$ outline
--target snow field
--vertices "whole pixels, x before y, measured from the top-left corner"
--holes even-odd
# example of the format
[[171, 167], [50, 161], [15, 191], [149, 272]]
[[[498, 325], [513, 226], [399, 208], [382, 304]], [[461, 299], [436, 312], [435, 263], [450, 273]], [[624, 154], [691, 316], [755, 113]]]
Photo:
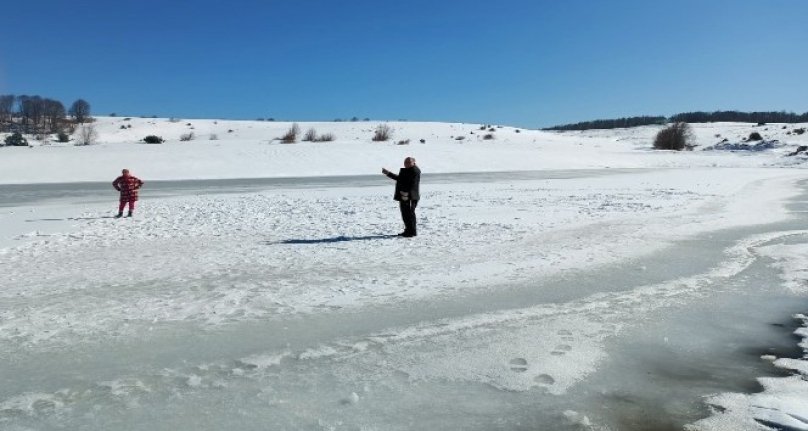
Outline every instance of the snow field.
[[[794, 128], [807, 126], [773, 124], [763, 127], [739, 123], [693, 124], [697, 142], [702, 148], [714, 144], [726, 137], [735, 143], [756, 130], [766, 138], [782, 140], [783, 148], [754, 155], [719, 151], [698, 151], [679, 153], [651, 151], [651, 143], [660, 126], [559, 133], [496, 126], [493, 132], [479, 130], [479, 124], [402, 122], [389, 122], [395, 133], [390, 142], [372, 142], [373, 131], [380, 122], [299, 123], [302, 133], [312, 126], [320, 133], [335, 133], [335, 142], [301, 142], [285, 145], [274, 139], [284, 134], [292, 123], [218, 120], [186, 120], [171, 122], [167, 119], [99, 117], [94, 125], [99, 132], [99, 144], [83, 147], [54, 143], [44, 146], [3, 148], [0, 152], [0, 184], [111, 181], [124, 166], [146, 181], [160, 180], [319, 176], [377, 174], [383, 166], [393, 168], [408, 156], [414, 156], [427, 172], [487, 172], [554, 169], [693, 167], [746, 167], [803, 165], [804, 157], [782, 157], [800, 145], [808, 145], [808, 135], [786, 135]], [[168, 142], [152, 145], [137, 142], [149, 134], [163, 136]], [[194, 131], [197, 139], [181, 143], [179, 136]], [[488, 132], [496, 136], [494, 140], [483, 140]], [[408, 139], [409, 145], [396, 145], [399, 141]], [[218, 135], [218, 140], [209, 140], [210, 134]], [[122, 130], [121, 125], [133, 127]]]

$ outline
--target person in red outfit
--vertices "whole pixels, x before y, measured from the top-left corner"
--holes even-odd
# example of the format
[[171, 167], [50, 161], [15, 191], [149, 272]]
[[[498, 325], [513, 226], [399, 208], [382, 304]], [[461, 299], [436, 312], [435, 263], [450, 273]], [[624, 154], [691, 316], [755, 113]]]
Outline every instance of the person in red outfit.
[[138, 199], [138, 190], [143, 186], [143, 181], [132, 175], [128, 169], [122, 169], [122, 175], [115, 179], [112, 184], [114, 188], [120, 192], [120, 197], [119, 212], [115, 218], [119, 218], [123, 216], [123, 211], [127, 203], [129, 206], [128, 217], [132, 217], [135, 207], [135, 203]]

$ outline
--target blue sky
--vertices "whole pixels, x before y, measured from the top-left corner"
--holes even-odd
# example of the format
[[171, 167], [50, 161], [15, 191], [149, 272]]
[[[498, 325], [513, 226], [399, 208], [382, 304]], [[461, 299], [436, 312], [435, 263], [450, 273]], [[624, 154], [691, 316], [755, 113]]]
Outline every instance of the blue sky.
[[299, 0], [277, 1], [81, 1], [43, 0], [4, 3], [0, 28], [0, 94], [37, 94], [70, 103], [80, 97], [90, 101], [94, 114], [149, 115], [201, 118], [328, 120], [357, 116], [361, 118], [480, 122], [536, 127], [594, 119], [648, 114], [668, 115], [684, 111], [722, 109], [808, 111], [808, 0], [623, 0], [375, 1]]

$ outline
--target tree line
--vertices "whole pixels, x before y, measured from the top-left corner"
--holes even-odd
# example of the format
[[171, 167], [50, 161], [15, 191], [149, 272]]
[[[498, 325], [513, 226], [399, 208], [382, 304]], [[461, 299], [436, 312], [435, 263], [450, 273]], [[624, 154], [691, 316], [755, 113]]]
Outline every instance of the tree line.
[[710, 112], [697, 111], [676, 114], [670, 117], [658, 116], [643, 116], [596, 120], [556, 126], [543, 129], [544, 130], [570, 131], [579, 130], [626, 128], [649, 125], [658, 125], [681, 122], [694, 123], [727, 122], [768, 123], [797, 123], [808, 122], [808, 112], [800, 115], [792, 112], [752, 112], [730, 111], [718, 111]]
[[91, 109], [90, 104], [85, 100], [81, 99], [75, 100], [67, 110], [60, 101], [35, 95], [0, 95], [0, 132], [13, 132], [27, 134], [59, 133], [77, 123], [84, 123], [90, 121]]

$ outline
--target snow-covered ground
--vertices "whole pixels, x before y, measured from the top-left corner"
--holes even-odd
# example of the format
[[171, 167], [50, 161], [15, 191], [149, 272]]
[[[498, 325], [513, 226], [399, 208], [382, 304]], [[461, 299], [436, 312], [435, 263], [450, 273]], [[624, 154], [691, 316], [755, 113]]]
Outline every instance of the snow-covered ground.
[[[290, 124], [230, 121], [100, 118], [100, 145], [0, 148], [0, 184], [112, 180], [120, 168], [128, 167], [147, 182], [135, 219], [110, 219], [115, 201], [53, 199], [0, 207], [0, 401], [0, 429], [55, 429], [630, 429], [600, 406], [602, 394], [587, 394], [590, 383], [630, 381], [638, 376], [608, 374], [625, 357], [614, 350], [630, 336], [654, 338], [661, 317], [708, 334], [707, 325], [734, 325], [722, 312], [748, 313], [750, 329], [758, 319], [781, 319], [808, 306], [803, 261], [808, 256], [803, 158], [784, 155], [808, 141], [808, 136], [787, 135], [794, 125], [694, 124], [699, 145], [709, 146], [726, 137], [735, 142], [755, 130], [784, 144], [780, 149], [752, 154], [717, 151], [657, 152], [648, 149], [658, 126], [623, 130], [557, 133], [501, 128], [483, 132], [478, 125], [394, 122], [395, 140], [410, 139], [408, 146], [369, 141], [376, 123], [301, 123], [301, 128], [337, 134], [336, 142], [285, 144], [273, 142]], [[752, 372], [774, 375], [776, 367], [795, 371], [791, 377], [762, 377], [763, 393], [717, 391], [689, 393], [697, 406], [714, 406], [710, 418], [693, 405], [677, 417], [694, 429], [763, 429], [768, 422], [808, 430], [805, 360], [768, 355], [754, 360]], [[381, 167], [395, 168], [405, 156], [415, 155], [425, 173], [543, 171], [521, 176], [490, 174], [483, 181], [468, 175], [423, 178], [417, 239], [395, 238], [401, 228], [389, 181], [379, 173]], [[149, 182], [158, 179], [241, 178], [377, 174], [378, 183], [333, 179], [326, 185], [268, 188], [236, 193], [210, 193], [186, 187], [149, 197]], [[170, 140], [160, 146], [133, 142], [150, 133]], [[714, 307], [715, 317], [687, 310], [706, 303]], [[760, 284], [748, 281], [769, 271], [777, 275]], [[192, 126], [198, 140], [177, 142]], [[722, 350], [716, 338], [706, 351]], [[660, 406], [657, 416], [674, 415]], [[759, 302], [738, 301], [748, 294]]]
[[[378, 122], [300, 123], [301, 135], [311, 127], [319, 134], [334, 133], [335, 142], [302, 142], [284, 145], [277, 140], [293, 123], [219, 120], [182, 120], [100, 117], [94, 125], [99, 133], [98, 144], [84, 147], [48, 142], [31, 141], [32, 147], [0, 147], [0, 184], [54, 182], [110, 181], [124, 166], [148, 180], [283, 177], [349, 175], [375, 175], [383, 165], [391, 167], [406, 156], [413, 156], [432, 173], [561, 169], [722, 166], [742, 167], [783, 166], [803, 162], [781, 156], [801, 145], [808, 145], [808, 135], [787, 135], [793, 130], [807, 126], [774, 124], [758, 127], [748, 124], [722, 123], [694, 125], [696, 141], [701, 149], [726, 139], [738, 143], [755, 130], [768, 140], [779, 140], [787, 146], [777, 150], [751, 156], [739, 154], [729, 158], [719, 152], [695, 151], [684, 157], [680, 154], [650, 151], [650, 145], [659, 126], [612, 130], [558, 133], [493, 126], [493, 131], [481, 130], [479, 124], [395, 122], [387, 123], [394, 131], [390, 142], [371, 142]], [[158, 135], [167, 140], [162, 144], [146, 144], [139, 141], [147, 135]], [[195, 140], [182, 142], [180, 136], [193, 132]], [[491, 140], [483, 139], [487, 133], [494, 136]], [[408, 145], [396, 145], [408, 140]]]

